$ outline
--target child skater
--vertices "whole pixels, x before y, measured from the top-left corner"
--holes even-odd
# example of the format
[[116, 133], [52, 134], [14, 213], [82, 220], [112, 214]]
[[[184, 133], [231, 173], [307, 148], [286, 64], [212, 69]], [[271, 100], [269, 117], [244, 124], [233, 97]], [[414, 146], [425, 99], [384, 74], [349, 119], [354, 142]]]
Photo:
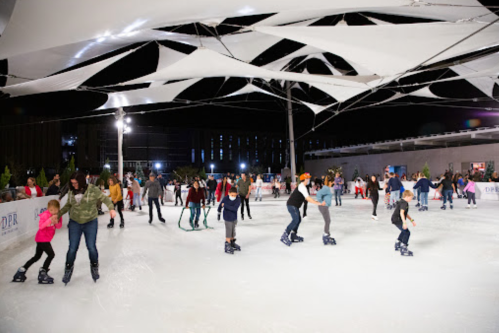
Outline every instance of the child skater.
[[241, 200], [237, 193], [237, 189], [234, 187], [229, 190], [229, 195], [224, 197], [221, 202], [218, 208], [218, 220], [220, 220], [221, 211], [224, 209], [223, 216], [225, 223], [226, 234], [225, 249], [225, 253], [232, 254], [236, 251], [241, 251], [241, 247], [235, 243], [237, 219], [238, 210], [241, 204]]
[[25, 275], [30, 266], [39, 260], [44, 252], [48, 255], [41, 269], [40, 267], [38, 278], [39, 284], [53, 284], [54, 280], [48, 274], [50, 264], [55, 255], [50, 242], [53, 238], [55, 234], [55, 229], [60, 229], [62, 225], [62, 216], [55, 225], [50, 218], [55, 215], [56, 217], [60, 209], [60, 205], [58, 200], [52, 200], [48, 202], [48, 209], [40, 215], [39, 224], [39, 229], [35, 237], [35, 241], [37, 244], [35, 256], [28, 261], [23, 266], [19, 268], [13, 279], [13, 282], [23, 282], [27, 279]]
[[409, 219], [415, 228], [416, 224], [413, 219], [409, 216], [408, 212], [409, 208], [409, 203], [413, 198], [413, 193], [408, 190], [402, 193], [402, 199], [396, 203], [394, 212], [391, 219], [393, 224], [398, 228], [401, 232], [395, 245], [395, 250], [400, 252], [402, 256], [413, 256], [413, 252], [409, 251], [408, 248], [410, 232], [407, 226], [407, 219]]
[[128, 185], [127, 190], [127, 195], [126, 200], [130, 201], [129, 202], [128, 206], [130, 210], [132, 210], [133, 204], [133, 200], [134, 194], [130, 185], [129, 187]]
[[330, 208], [332, 200], [332, 196], [331, 187], [334, 183], [333, 181], [333, 177], [328, 175], [324, 179], [322, 188], [316, 193], [316, 198], [319, 203], [325, 201], [326, 205], [324, 206], [318, 206], [319, 210], [322, 215], [324, 219], [325, 224], [324, 228], [323, 241], [324, 245], [336, 245], [335, 239], [330, 237], [330, 223], [331, 221], [329, 208]]
[[470, 210], [470, 204], [472, 200], [474, 205], [473, 208], [476, 209], [477, 207], [475, 197], [475, 181], [479, 181], [479, 177], [476, 173], [474, 178], [469, 180], [463, 191], [464, 194], [465, 192], [468, 199], [468, 204], [466, 208]]
[[421, 199], [421, 207], [417, 210], [422, 211], [427, 211], [428, 209], [428, 200], [429, 188], [437, 188], [437, 186], [433, 184], [430, 180], [426, 179], [425, 175], [421, 173], [419, 176], [419, 178], [418, 182], [414, 185], [413, 189], [419, 189], [419, 195]]

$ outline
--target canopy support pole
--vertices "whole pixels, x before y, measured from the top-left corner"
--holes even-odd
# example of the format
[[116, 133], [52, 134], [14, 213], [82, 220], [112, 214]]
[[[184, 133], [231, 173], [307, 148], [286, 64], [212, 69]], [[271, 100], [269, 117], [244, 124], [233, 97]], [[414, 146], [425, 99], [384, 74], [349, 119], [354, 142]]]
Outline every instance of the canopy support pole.
[[124, 122], [124, 118], [126, 114], [123, 110], [122, 108], [119, 108], [115, 115], [116, 118], [118, 122], [118, 175], [117, 179], [123, 181], [123, 138]]
[[289, 135], [290, 149], [290, 154], [291, 176], [291, 181], [294, 185], [296, 182], [296, 177], [295, 179], [296, 171], [296, 163], [295, 148], [295, 144], [293, 124], [293, 120], [291, 96], [291, 81], [286, 81], [287, 100], [288, 116]]

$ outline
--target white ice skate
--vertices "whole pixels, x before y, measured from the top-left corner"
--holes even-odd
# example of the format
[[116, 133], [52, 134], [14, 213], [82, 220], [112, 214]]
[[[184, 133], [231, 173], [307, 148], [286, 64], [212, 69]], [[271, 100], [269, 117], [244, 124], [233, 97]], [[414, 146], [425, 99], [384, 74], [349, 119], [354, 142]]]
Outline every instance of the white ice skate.
[[378, 217], [373, 215], [372, 216], [372, 220], [378, 221]]

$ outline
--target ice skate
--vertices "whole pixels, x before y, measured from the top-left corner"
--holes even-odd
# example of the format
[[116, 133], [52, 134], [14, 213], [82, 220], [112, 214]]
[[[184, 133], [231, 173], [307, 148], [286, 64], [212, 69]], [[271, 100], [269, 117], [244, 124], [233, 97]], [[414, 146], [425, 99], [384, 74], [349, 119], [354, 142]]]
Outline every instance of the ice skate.
[[226, 242], [225, 243], [225, 253], [232, 254], [234, 254], [234, 250], [231, 245], [230, 243]]
[[196, 221], [194, 226], [195, 228], [199, 228], [199, 221]]
[[25, 276], [26, 270], [24, 267], [20, 267], [17, 271], [13, 278], [13, 281], [11, 282], [24, 282], [26, 279], [26, 274]]
[[426, 209], [424, 208], [426, 207], [422, 206], [417, 210], [419, 211], [423, 211]]
[[251, 219], [252, 219], [251, 215], [249, 214], [248, 213], [248, 218]]
[[261, 196], [259, 201], [261, 202], [262, 201], [262, 197]]
[[446, 206], [444, 204], [441, 208], [442, 210], [446, 210]]
[[330, 235], [323, 235], [323, 241], [324, 245], [336, 245], [336, 242], [334, 238], [330, 237]]
[[372, 220], [378, 221], [378, 217], [373, 215], [372, 216]]
[[474, 204], [473, 209], [477, 209], [477, 205], [475, 205]]
[[466, 208], [466, 209], [470, 209], [472, 207], [468, 204]]
[[304, 238], [300, 236], [299, 236], [294, 232], [292, 232], [290, 236], [292, 242], [303, 242], [304, 240]]
[[160, 217], [159, 218], [160, 222], [165, 223], [166, 222], [164, 218]]
[[424, 211], [428, 211], [428, 206], [424, 206]]
[[104, 211], [103, 213], [102, 209], [99, 209], [98, 211], [98, 215], [104, 215]]
[[404, 244], [402, 244], [400, 250], [401, 255], [404, 256], [413, 256], [413, 252], [412, 252], [408, 250], [408, 246]]
[[108, 223], [107, 228], [113, 228], [114, 226], [114, 219], [111, 219], [109, 225]]
[[153, 220], [151, 217], [149, 220], [149, 224], [151, 224]]
[[395, 243], [395, 251], [400, 251], [401, 246], [401, 242], [399, 241]]
[[244, 214], [242, 214], [241, 217], [242, 220], [244, 220]]
[[70, 281], [73, 273], [74, 267], [74, 265], [70, 267], [68, 266], [66, 266], [64, 275], [62, 281], [66, 286]]
[[125, 224], [124, 226], [124, 220], [121, 220], [121, 222], [119, 226], [120, 228], [124, 228]]
[[94, 263], [90, 265], [91, 272], [92, 278], [94, 281], [95, 283], [100, 277], [98, 269], [99, 266], [98, 263]]
[[418, 208], [418, 207], [422, 207], [421, 206], [419, 202], [414, 206]]
[[281, 243], [282, 241], [285, 245], [290, 246], [292, 245], [292, 243], [290, 239], [289, 238], [289, 234], [285, 231], [281, 237]]
[[450, 207], [451, 211], [453, 209], [453, 205], [451, 203]]
[[235, 243], [236, 239], [233, 239], [230, 244], [234, 251], [241, 251], [241, 247], [237, 244]]
[[38, 278], [38, 283], [41, 284], [52, 284], [54, 283], [54, 279], [47, 274], [48, 272], [48, 270], [43, 269], [45, 268], [40, 268]]

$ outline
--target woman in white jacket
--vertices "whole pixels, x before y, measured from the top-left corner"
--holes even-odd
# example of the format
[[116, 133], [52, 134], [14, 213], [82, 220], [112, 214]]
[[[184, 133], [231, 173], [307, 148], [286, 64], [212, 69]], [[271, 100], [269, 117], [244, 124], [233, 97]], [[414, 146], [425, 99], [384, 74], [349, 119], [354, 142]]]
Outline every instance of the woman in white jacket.
[[257, 175], [257, 179], [255, 184], [256, 186], [256, 192], [255, 201], [259, 200], [262, 201], [262, 193], [263, 181], [261, 175]]

